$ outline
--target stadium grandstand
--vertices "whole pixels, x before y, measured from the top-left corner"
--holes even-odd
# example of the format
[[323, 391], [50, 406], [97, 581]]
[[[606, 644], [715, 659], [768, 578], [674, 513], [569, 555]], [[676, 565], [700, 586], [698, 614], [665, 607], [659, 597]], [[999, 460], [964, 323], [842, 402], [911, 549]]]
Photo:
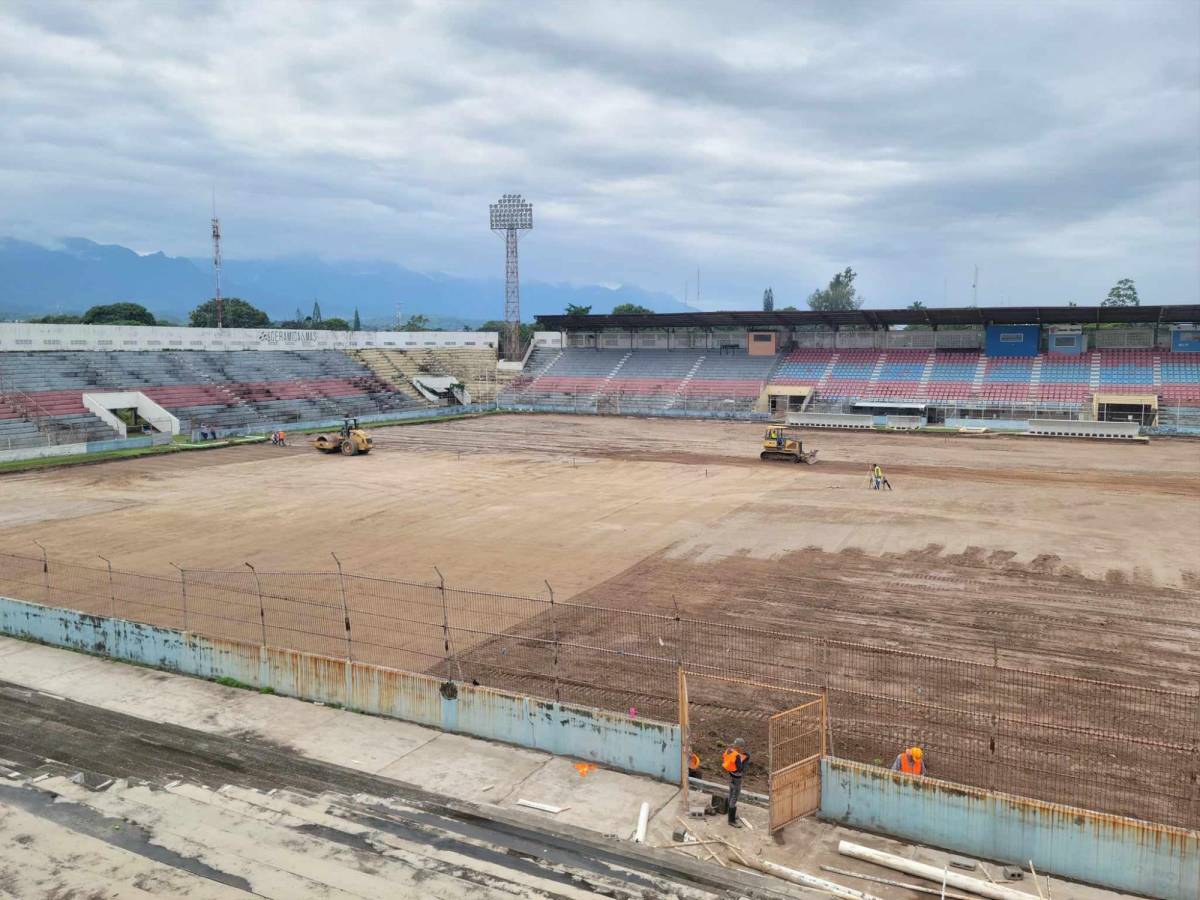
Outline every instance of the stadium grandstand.
[[980, 424], [1024, 430], [1032, 420], [1119, 421], [1168, 432], [1200, 429], [1200, 306], [1180, 305], [1145, 307], [1012, 307], [927, 310], [861, 310], [829, 313], [796, 311], [541, 317], [542, 326], [558, 330], [557, 340], [540, 339], [525, 371], [501, 395], [502, 401], [521, 406], [579, 411], [753, 417], [819, 413], [831, 425], [841, 415], [883, 426], [891, 415], [918, 419], [920, 424]]
[[545, 316], [522, 363], [498, 362], [494, 332], [307, 332], [0, 324], [0, 453], [60, 445], [101, 444], [129, 437], [129, 426], [145, 433], [234, 435], [283, 428], [316, 427], [344, 415], [382, 421], [463, 406], [590, 413], [765, 419], [835, 427], [978, 427], [1037, 432], [1037, 422], [1078, 423], [1115, 422], [1129, 426], [1125, 433], [1200, 433], [1200, 306], [1058, 307], [898, 310], [739, 312], [590, 316]]
[[[221, 436], [267, 432], [278, 428], [316, 426], [346, 415], [379, 420], [436, 412], [441, 408], [493, 401], [508, 373], [497, 367], [495, 333], [356, 333], [354, 339], [327, 332], [306, 332], [36, 325], [0, 324], [0, 453], [50, 447], [109, 444], [129, 437], [132, 425], [143, 433], [197, 436], [200, 431]], [[119, 415], [135, 410], [140, 416]]]

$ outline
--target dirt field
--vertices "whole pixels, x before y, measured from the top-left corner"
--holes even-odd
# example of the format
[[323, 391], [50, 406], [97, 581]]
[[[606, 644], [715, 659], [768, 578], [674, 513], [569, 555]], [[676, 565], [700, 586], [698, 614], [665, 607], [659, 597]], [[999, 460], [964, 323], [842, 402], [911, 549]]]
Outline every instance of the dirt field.
[[[306, 448], [246, 447], [0, 477], [0, 551], [36, 554], [39, 540], [54, 557], [97, 566], [100, 553], [124, 570], [172, 576], [171, 564], [232, 569], [247, 560], [260, 570], [330, 569], [334, 551], [349, 571], [431, 581], [438, 567], [452, 585], [545, 597], [549, 581], [557, 599], [631, 610], [679, 611], [694, 618], [1100, 680], [1195, 693], [1200, 645], [1200, 443], [1161, 440], [1147, 446], [1052, 440], [812, 432], [804, 440], [821, 455], [816, 467], [760, 463], [757, 456], [762, 426], [711, 422], [546, 416], [498, 416], [376, 431], [377, 451], [366, 458], [323, 457]], [[991, 727], [992, 750], [961, 749], [987, 734], [877, 700], [863, 699], [859, 722], [874, 738], [845, 738], [858, 757], [873, 758], [909, 738], [960, 750], [961, 764], [941, 769], [969, 781], [972, 752], [995, 756], [996, 726]], [[785, 694], [722, 688], [707, 693], [713, 709], [696, 732], [716, 748], [752, 707], [757, 721], [789, 704]], [[955, 704], [989, 701], [981, 716], [1044, 701], [1016, 685], [984, 691], [961, 675], [946, 676]], [[1115, 703], [1095, 729], [1158, 739], [1162, 721], [1138, 709], [1145, 701], [1132, 696]], [[604, 659], [588, 664], [578, 659], [560, 674], [574, 682], [573, 696], [617, 703]], [[508, 641], [476, 646], [467, 662], [507, 673], [505, 684], [545, 691], [544, 680], [511, 677], [517, 653]], [[558, 618], [559, 636], [618, 643], [626, 622]], [[902, 675], [848, 659], [837, 664], [855, 691]], [[1071, 717], [1089, 695], [1065, 689], [1044, 716]], [[747, 651], [765, 669], [792, 650], [760, 643]], [[877, 460], [896, 490], [869, 491], [866, 471]], [[1068, 756], [1079, 748], [1046, 737], [1044, 752]], [[1039, 797], [1036, 766], [1018, 788]], [[855, 734], [852, 717], [843, 709], [846, 735]], [[550, 630], [539, 620], [521, 633]], [[801, 663], [819, 681], [816, 663]], [[1140, 811], [1125, 797], [1120, 808]]]

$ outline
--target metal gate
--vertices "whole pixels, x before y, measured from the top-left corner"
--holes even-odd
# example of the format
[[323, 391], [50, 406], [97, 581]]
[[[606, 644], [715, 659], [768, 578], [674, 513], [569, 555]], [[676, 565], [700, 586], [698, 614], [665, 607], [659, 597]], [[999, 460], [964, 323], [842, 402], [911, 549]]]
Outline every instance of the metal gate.
[[826, 702], [824, 696], [773, 716], [769, 722], [769, 827], [772, 834], [798, 818], [815, 813], [821, 804], [820, 761], [825, 752], [826, 726]]

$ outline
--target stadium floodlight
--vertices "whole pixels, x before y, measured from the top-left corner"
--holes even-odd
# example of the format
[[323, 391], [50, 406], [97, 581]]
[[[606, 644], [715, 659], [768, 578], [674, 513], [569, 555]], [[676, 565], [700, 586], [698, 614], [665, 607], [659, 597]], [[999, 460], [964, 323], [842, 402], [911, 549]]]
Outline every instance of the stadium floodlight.
[[520, 359], [520, 323], [518, 253], [517, 246], [521, 234], [532, 229], [532, 205], [519, 194], [505, 194], [497, 202], [489, 205], [491, 230], [504, 236], [506, 249], [505, 308], [505, 333], [503, 343], [503, 352], [506, 359], [512, 360]]

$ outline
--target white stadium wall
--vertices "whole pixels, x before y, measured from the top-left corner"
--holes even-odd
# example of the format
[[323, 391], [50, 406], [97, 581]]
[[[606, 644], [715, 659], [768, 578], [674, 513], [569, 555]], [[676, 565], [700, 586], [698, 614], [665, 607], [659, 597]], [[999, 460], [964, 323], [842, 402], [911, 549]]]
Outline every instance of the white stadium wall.
[[145, 351], [168, 350], [345, 350], [373, 348], [416, 349], [450, 347], [497, 347], [497, 332], [412, 332], [366, 331], [348, 332], [313, 330], [257, 329], [214, 329], [208, 328], [0, 323], [0, 351]]

